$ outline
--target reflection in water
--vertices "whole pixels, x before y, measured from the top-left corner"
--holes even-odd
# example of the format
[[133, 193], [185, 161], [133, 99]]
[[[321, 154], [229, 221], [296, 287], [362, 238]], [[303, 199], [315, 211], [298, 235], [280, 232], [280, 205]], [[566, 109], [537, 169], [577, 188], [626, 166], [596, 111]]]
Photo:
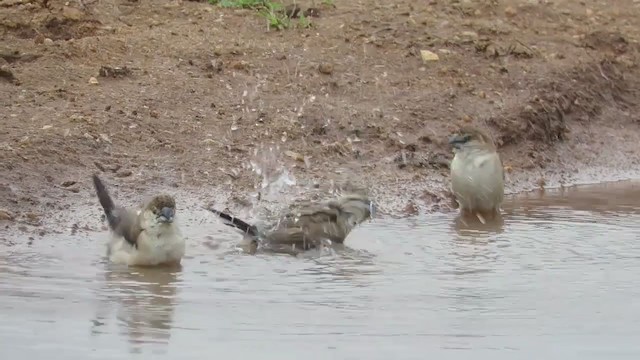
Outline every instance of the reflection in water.
[[[476, 216], [459, 213], [451, 222], [455, 235], [451, 241], [451, 248], [450, 253], [453, 259], [449, 263], [449, 269], [443, 269], [442, 275], [450, 280], [450, 285], [445, 286], [441, 297], [449, 300], [449, 309], [453, 312], [485, 311], [488, 305], [491, 290], [486, 287], [479, 285], [487, 282], [498, 258], [498, 253], [495, 247], [496, 235], [503, 233], [505, 224], [504, 216], [499, 215], [483, 223]], [[447, 347], [453, 349], [463, 349], [467, 348], [464, 341], [459, 340], [450, 342]], [[458, 336], [466, 337], [474, 335], [461, 332]]]
[[529, 211], [544, 208], [565, 208], [580, 211], [603, 214], [620, 212], [630, 214], [640, 214], [640, 183], [627, 181], [599, 184], [584, 186], [575, 186], [543, 191], [538, 190], [513, 196], [505, 202], [503, 208], [507, 213], [517, 210]]
[[482, 238], [487, 239], [493, 234], [499, 234], [503, 232], [505, 222], [503, 215], [499, 215], [492, 219], [486, 221], [486, 223], [482, 223], [476, 216], [465, 216], [461, 214], [458, 214], [453, 221], [453, 227], [455, 231], [461, 238], [465, 238], [477, 240]]
[[[421, 359], [427, 354], [446, 359], [577, 358], [586, 359], [639, 358], [640, 348], [636, 340], [640, 327], [640, 287], [640, 192], [633, 185], [529, 194], [506, 200], [502, 218], [486, 224], [459, 218], [456, 213], [426, 215], [409, 219], [377, 219], [354, 230], [343, 247], [298, 257], [265, 254], [247, 255], [235, 249], [239, 234], [214, 220], [204, 225], [195, 221], [183, 227], [190, 240], [182, 270], [115, 268], [95, 261], [103, 257], [103, 246], [79, 237], [42, 239], [30, 246], [0, 248], [0, 338], [0, 358], [44, 358], [83, 359], [88, 357], [116, 359], [145, 358], [201, 359], [211, 354], [225, 358], [298, 359], [394, 359], [400, 351], [402, 359]], [[208, 247], [204, 237], [213, 233], [220, 246]], [[86, 336], [88, 322], [94, 336]]]
[[[149, 343], [165, 344], [169, 342], [170, 338], [173, 316], [177, 292], [177, 277], [180, 270], [176, 268], [128, 268], [114, 266], [104, 273], [107, 297], [105, 306], [114, 301], [117, 305], [116, 318], [120, 327], [129, 340], [132, 352], [139, 352], [142, 344]], [[93, 322], [93, 333], [100, 333], [98, 327], [105, 324], [106, 318], [105, 314], [101, 314]]]
[[374, 259], [375, 255], [371, 254], [364, 250], [355, 250], [341, 244], [340, 246], [333, 246], [334, 256], [318, 257], [310, 261], [314, 265], [304, 269], [300, 273], [316, 276], [318, 282], [323, 282], [332, 283], [344, 281], [350, 282], [354, 286], [367, 286], [367, 278], [371, 275], [381, 274], [382, 270], [376, 266]]

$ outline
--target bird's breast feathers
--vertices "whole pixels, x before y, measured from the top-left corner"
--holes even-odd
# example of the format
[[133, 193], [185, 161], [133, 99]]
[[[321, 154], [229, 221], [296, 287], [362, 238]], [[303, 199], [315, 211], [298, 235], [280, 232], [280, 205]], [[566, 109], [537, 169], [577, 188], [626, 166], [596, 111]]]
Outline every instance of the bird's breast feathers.
[[129, 265], [153, 265], [165, 263], [179, 262], [184, 255], [185, 251], [185, 241], [179, 229], [175, 223], [163, 224], [155, 221], [155, 217], [149, 216], [145, 213], [139, 219], [141, 222], [142, 230], [137, 239], [137, 249], [126, 243], [122, 237], [114, 238], [110, 244], [108, 254], [114, 262], [121, 263], [125, 263]]
[[454, 157], [451, 166], [452, 171], [459, 173], [463, 173], [483, 171], [492, 171], [501, 170], [500, 161], [498, 154], [494, 152], [484, 152], [480, 153], [467, 154], [457, 153]]
[[184, 240], [180, 231], [175, 223], [165, 224], [157, 222], [153, 220], [148, 220], [143, 222], [143, 230], [140, 235], [138, 241], [138, 248], [147, 248], [151, 250], [160, 251], [170, 250], [174, 248], [184, 246]]

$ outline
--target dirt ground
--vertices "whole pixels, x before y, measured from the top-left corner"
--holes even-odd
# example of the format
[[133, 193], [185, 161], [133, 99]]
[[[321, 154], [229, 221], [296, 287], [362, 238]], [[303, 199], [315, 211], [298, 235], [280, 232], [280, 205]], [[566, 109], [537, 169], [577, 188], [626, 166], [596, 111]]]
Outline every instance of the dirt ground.
[[[503, 1], [379, 0], [299, 2], [303, 9], [314, 7], [320, 11], [309, 27], [297, 26], [280, 31], [269, 30], [265, 19], [252, 10], [224, 9], [199, 1], [129, 0], [0, 0], [0, 99], [2, 103], [0, 137], [0, 220], [2, 227], [41, 232], [46, 220], [74, 222], [69, 216], [50, 216], [88, 207], [99, 212], [89, 175], [99, 171], [121, 201], [131, 204], [144, 194], [165, 189], [179, 195], [178, 207], [202, 206], [211, 202], [236, 211], [246, 206], [262, 180], [249, 165], [251, 160], [282, 164], [293, 175], [298, 194], [330, 188], [331, 181], [349, 181], [372, 190], [383, 212], [392, 215], [451, 209], [444, 191], [448, 185], [448, 162], [452, 156], [445, 139], [463, 123], [480, 127], [496, 138], [506, 169], [509, 192], [588, 181], [600, 181], [637, 174], [640, 143], [638, 41], [640, 37], [640, 1], [507, 0]], [[422, 49], [437, 54], [438, 60], [422, 61]], [[280, 149], [272, 155], [266, 149], [270, 146]]]

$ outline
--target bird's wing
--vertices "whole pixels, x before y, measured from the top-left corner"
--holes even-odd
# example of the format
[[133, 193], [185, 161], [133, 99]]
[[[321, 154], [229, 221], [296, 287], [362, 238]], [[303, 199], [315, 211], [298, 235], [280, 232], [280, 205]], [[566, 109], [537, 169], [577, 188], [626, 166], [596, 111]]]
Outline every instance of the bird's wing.
[[296, 221], [281, 222], [279, 227], [271, 233], [271, 238], [278, 239], [279, 242], [318, 244], [322, 240], [327, 239], [337, 243], [343, 243], [346, 237], [355, 226], [371, 217], [371, 201], [365, 197], [345, 197], [340, 199], [327, 202], [323, 204], [310, 206], [301, 210], [296, 214], [291, 216]]
[[301, 250], [307, 250], [316, 247], [319, 243], [306, 233], [304, 228], [299, 227], [290, 227], [286, 228], [278, 228], [275, 230], [268, 233], [266, 237], [266, 244], [271, 250], [278, 251], [294, 249]]
[[134, 211], [122, 208], [117, 208], [115, 212], [118, 219], [119, 220], [113, 230], [117, 235], [121, 236], [131, 245], [137, 248], [137, 244], [138, 238], [140, 234], [143, 230], [140, 217]]

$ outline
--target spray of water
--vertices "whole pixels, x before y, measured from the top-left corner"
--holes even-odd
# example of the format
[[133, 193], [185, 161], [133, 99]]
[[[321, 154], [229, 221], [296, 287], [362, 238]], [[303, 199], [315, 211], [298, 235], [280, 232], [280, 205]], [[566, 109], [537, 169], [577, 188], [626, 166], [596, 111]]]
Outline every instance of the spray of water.
[[296, 185], [296, 179], [285, 166], [281, 160], [281, 151], [279, 145], [264, 145], [259, 147], [255, 150], [252, 158], [249, 162], [249, 169], [260, 178], [260, 184], [256, 186], [256, 191], [255, 196], [262, 200], [272, 201], [273, 200], [281, 200], [284, 193], [290, 187]]

